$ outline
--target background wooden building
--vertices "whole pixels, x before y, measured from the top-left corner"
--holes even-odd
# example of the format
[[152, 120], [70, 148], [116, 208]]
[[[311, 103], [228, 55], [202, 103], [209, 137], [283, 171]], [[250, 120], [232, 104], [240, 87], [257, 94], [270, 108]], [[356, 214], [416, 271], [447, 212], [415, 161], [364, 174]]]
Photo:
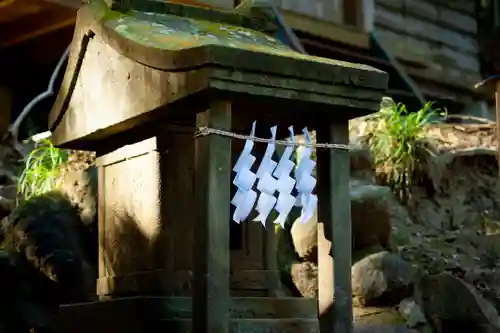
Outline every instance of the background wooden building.
[[[428, 100], [441, 101], [454, 113], [466, 113], [492, 117], [492, 108], [482, 102], [491, 97], [479, 95], [473, 88], [474, 84], [495, 70], [494, 62], [497, 57], [496, 28], [500, 11], [494, 0], [459, 0], [455, 1], [437, 0], [272, 0], [277, 6], [282, 8], [287, 22], [295, 31], [308, 52], [322, 56], [368, 64], [389, 72], [391, 76], [390, 93], [394, 98], [411, 104], [415, 102], [415, 96]], [[81, 0], [0, 0], [0, 132], [4, 132], [10, 120], [17, 115], [30, 100], [44, 90], [57, 61], [71, 40], [77, 8], [81, 5]], [[23, 129], [43, 130], [52, 99], [37, 106], [31, 117], [31, 123], [24, 124]], [[202, 0], [209, 5], [222, 8], [232, 8], [238, 0]], [[193, 0], [175, 0], [186, 3], [197, 3]]]

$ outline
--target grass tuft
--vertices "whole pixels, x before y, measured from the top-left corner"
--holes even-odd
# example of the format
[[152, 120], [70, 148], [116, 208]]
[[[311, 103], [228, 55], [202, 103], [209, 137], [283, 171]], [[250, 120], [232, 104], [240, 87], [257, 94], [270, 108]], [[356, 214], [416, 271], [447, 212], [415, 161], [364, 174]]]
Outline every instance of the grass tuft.
[[33, 149], [24, 161], [24, 168], [20, 176], [18, 183], [18, 199], [26, 200], [34, 196], [49, 192], [57, 188], [60, 174], [60, 166], [68, 160], [68, 152], [63, 149], [56, 148], [49, 139], [44, 139], [36, 144], [35, 148]]
[[385, 185], [389, 186], [402, 202], [407, 202], [410, 197], [410, 188], [420, 180], [419, 165], [425, 165], [422, 152], [429, 149], [431, 143], [425, 134], [425, 126], [446, 115], [442, 110], [433, 108], [433, 103], [429, 102], [421, 110], [410, 114], [404, 104], [391, 102], [381, 109], [377, 117], [377, 124], [367, 139], [367, 143], [371, 150], [379, 176], [379, 180]]

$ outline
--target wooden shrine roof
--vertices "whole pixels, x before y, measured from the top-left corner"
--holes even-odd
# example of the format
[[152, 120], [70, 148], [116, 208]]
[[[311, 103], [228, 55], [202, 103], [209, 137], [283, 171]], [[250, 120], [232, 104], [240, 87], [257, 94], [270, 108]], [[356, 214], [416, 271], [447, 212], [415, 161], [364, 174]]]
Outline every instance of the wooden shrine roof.
[[240, 101], [245, 99], [264, 111], [263, 105], [283, 110], [289, 116], [295, 114], [304, 119], [304, 110], [317, 121], [319, 112], [322, 118], [352, 118], [377, 110], [388, 83], [388, 74], [373, 67], [306, 55], [294, 51], [277, 40], [259, 31], [228, 23], [232, 17], [214, 21], [215, 12], [205, 11], [207, 18], [187, 14], [193, 9], [186, 6], [176, 15], [163, 13], [177, 6], [163, 3], [162, 13], [138, 10], [116, 11], [97, 1], [80, 9], [66, 72], [58, 96], [50, 114], [49, 121], [55, 144], [67, 147], [93, 147], [106, 138], [117, 135], [159, 117], [172, 117], [179, 111], [185, 114], [206, 108], [211, 97], [228, 98]]
[[[344, 84], [377, 89], [385, 89], [387, 78], [385, 73], [369, 66], [307, 55], [294, 51], [279, 41], [259, 31], [228, 23], [228, 19], [215, 21], [213, 14], [205, 10], [209, 18], [193, 17], [185, 5], [183, 11], [179, 12], [174, 11], [176, 15], [163, 14], [166, 7], [161, 8], [163, 13], [142, 11], [129, 11], [125, 14], [120, 12], [103, 9], [94, 4], [81, 9], [82, 19], [88, 22], [96, 34], [102, 35], [105, 41], [119, 52], [138, 62], [154, 68], [165, 70], [184, 70], [210, 64], [225, 67], [304, 78], [336, 84]], [[178, 5], [169, 4], [170, 10]]]

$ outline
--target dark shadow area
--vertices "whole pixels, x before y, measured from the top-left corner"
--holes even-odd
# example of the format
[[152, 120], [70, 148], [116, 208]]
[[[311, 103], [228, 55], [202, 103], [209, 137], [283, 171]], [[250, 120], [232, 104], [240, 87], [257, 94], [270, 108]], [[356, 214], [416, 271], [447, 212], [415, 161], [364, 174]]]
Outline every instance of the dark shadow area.
[[101, 236], [99, 247], [103, 253], [102, 259], [107, 275], [99, 277], [99, 289], [111, 298], [131, 296], [163, 295], [165, 286], [161, 278], [166, 278], [163, 270], [158, 268], [162, 257], [170, 255], [164, 251], [165, 249], [163, 238], [163, 227], [154, 241], [149, 240], [139, 229], [137, 220], [128, 212], [119, 213], [106, 221], [115, 221], [113, 226], [105, 226], [106, 234]]
[[104, 229], [108, 232], [100, 241], [99, 247], [102, 257], [102, 263], [106, 268], [107, 275], [99, 277], [98, 284], [99, 291], [104, 294], [101, 301], [78, 304], [63, 305], [60, 309], [58, 324], [61, 332], [84, 333], [103, 333], [113, 331], [136, 333], [141, 332], [146, 332], [154, 326], [152, 322], [156, 319], [151, 314], [162, 312], [162, 304], [151, 305], [146, 301], [147, 296], [164, 294], [165, 281], [168, 277], [163, 270], [155, 270], [153, 266], [155, 256], [159, 257], [167, 255], [160, 235], [151, 242], [138, 227], [137, 221], [131, 214], [125, 211], [116, 214], [113, 218], [114, 225]]

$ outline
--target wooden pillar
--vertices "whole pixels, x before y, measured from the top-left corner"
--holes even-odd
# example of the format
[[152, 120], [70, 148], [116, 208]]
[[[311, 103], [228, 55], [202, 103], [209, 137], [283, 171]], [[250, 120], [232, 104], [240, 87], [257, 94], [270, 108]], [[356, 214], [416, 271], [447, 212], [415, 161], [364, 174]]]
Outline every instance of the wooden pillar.
[[479, 90], [480, 93], [487, 94], [491, 94], [494, 92], [495, 96], [496, 116], [496, 125], [497, 147], [497, 160], [499, 176], [500, 178], [500, 116], [500, 74], [495, 74], [476, 84], [474, 88]]
[[[349, 188], [350, 174], [350, 155], [349, 151], [343, 150], [330, 150], [330, 184], [331, 188], [330, 201], [330, 206], [332, 219], [330, 227], [333, 234], [333, 243], [332, 250], [334, 261], [334, 297], [335, 301], [334, 310], [334, 332], [339, 333], [352, 333], [352, 287], [351, 283], [352, 247], [352, 231]], [[349, 137], [348, 120], [331, 125], [331, 142], [339, 144], [349, 144]]]
[[[229, 252], [230, 195], [231, 173], [231, 142], [229, 138], [215, 135], [211, 135], [197, 138], [195, 142], [195, 197], [196, 222], [194, 226], [195, 241], [194, 262], [194, 283], [193, 306], [193, 332], [206, 333], [228, 333], [228, 324], [230, 297], [229, 288], [230, 261]], [[212, 101], [210, 109], [197, 115], [196, 123], [199, 128], [204, 126], [224, 130], [231, 130], [231, 103], [224, 101]]]
[[500, 178], [500, 125], [499, 127], [500, 119], [500, 80], [498, 80], [495, 84], [495, 93], [496, 113], [496, 124], [497, 134], [496, 132], [497, 138], [497, 159], [499, 176]]
[[[332, 332], [332, 328], [335, 333], [352, 333], [352, 296], [351, 275], [352, 253], [352, 235], [349, 188], [350, 172], [350, 153], [345, 150], [332, 150], [328, 151], [318, 151], [318, 185], [320, 210], [319, 215], [320, 221], [324, 221], [323, 225], [325, 238], [332, 241], [331, 257], [323, 253], [318, 253], [319, 296], [319, 310], [321, 323], [321, 332], [328, 333]], [[349, 144], [348, 121], [346, 120], [332, 125], [318, 128], [317, 133], [318, 142], [326, 142], [342, 144]], [[330, 304], [334, 305], [330, 309]]]
[[104, 282], [100, 282], [100, 278], [108, 276], [106, 261], [107, 256], [105, 248], [106, 242], [105, 232], [106, 228], [105, 222], [106, 214], [105, 215], [106, 207], [104, 193], [105, 195], [105, 169], [102, 167], [97, 167], [98, 176], [97, 191], [97, 203], [98, 225], [98, 260], [97, 269], [98, 277], [96, 283], [96, 289], [95, 291], [99, 298], [103, 300], [108, 297], [109, 291], [108, 283]]

